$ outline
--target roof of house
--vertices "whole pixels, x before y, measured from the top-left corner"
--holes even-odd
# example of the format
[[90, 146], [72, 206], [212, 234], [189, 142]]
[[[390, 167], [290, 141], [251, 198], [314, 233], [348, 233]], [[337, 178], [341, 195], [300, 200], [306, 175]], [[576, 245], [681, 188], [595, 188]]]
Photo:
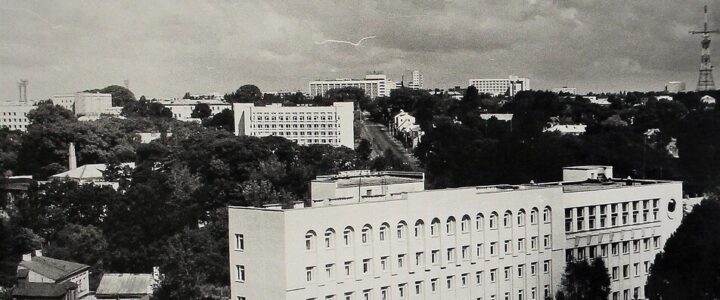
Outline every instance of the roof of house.
[[153, 279], [151, 274], [121, 274], [114, 273], [110, 274], [104, 274], [100, 282], [95, 295], [144, 295], [150, 293], [149, 287], [151, 287], [153, 283]]
[[512, 121], [513, 117], [513, 114], [496, 114], [488, 113], [486, 114], [480, 114], [481, 119], [485, 120], [489, 120], [494, 117], [499, 121]]
[[[103, 179], [103, 173], [107, 168], [107, 164], [86, 164], [74, 169], [61, 173], [51, 176], [51, 178], [58, 179], [90, 180]], [[134, 163], [124, 163], [119, 166], [123, 167], [128, 166], [132, 168], [136, 167]]]
[[584, 133], [586, 130], [586, 125], [565, 125], [557, 124], [552, 126], [545, 129], [543, 130], [546, 132], [552, 131], [556, 131], [562, 133]]
[[25, 282], [20, 283], [12, 289], [12, 294], [14, 298], [58, 298], [62, 297], [70, 290], [76, 289], [78, 285], [69, 281], [61, 283], [47, 283]]
[[88, 265], [41, 256], [33, 256], [30, 261], [22, 261], [19, 263], [19, 267], [23, 267], [31, 271], [39, 274], [52, 280], [57, 280], [65, 278], [90, 268]]

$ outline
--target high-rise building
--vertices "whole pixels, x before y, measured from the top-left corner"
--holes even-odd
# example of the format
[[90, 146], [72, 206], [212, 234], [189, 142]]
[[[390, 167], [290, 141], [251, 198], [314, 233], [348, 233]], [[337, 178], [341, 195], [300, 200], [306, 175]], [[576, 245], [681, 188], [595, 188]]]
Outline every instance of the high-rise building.
[[670, 81], [672, 82], [668, 82], [665, 88], [665, 90], [669, 93], [676, 93], [685, 92], [686, 90], [686, 86], [685, 82], [679, 81]]
[[273, 104], [265, 106], [256, 106], [252, 103], [233, 103], [235, 134], [261, 137], [266, 136], [279, 136], [296, 142], [301, 145], [316, 144], [327, 144], [335, 146], [343, 146], [354, 149], [353, 102], [336, 102], [331, 106], [283, 106], [279, 104]]
[[500, 95], [507, 94], [513, 97], [517, 92], [530, 89], [529, 79], [511, 75], [506, 79], [469, 79], [469, 85], [477, 88], [479, 93], [485, 93], [495, 95]]
[[311, 81], [309, 84], [309, 91], [310, 97], [321, 96], [325, 96], [330, 89], [337, 89], [345, 87], [356, 87], [364, 90], [366, 95], [372, 99], [379, 97], [389, 97], [391, 90], [396, 88], [396, 84], [394, 81], [388, 80], [386, 75], [377, 73], [373, 73], [366, 75], [364, 79], [346, 79], [324, 80]]
[[412, 79], [407, 86], [411, 89], [423, 89], [423, 75], [417, 70], [415, 70], [411, 72]]
[[351, 172], [319, 177], [311, 183], [311, 199], [309, 205], [299, 203], [258, 207], [229, 207], [229, 251], [231, 299], [542, 299], [553, 296], [558, 289], [567, 262], [598, 257], [604, 260], [611, 277], [611, 299], [645, 298], [644, 287], [650, 266], [668, 238], [679, 225], [682, 217], [682, 186], [681, 182], [613, 178], [612, 166], [580, 166], [564, 168], [562, 182], [483, 186], [433, 190], [424, 190], [422, 173], [390, 172]]

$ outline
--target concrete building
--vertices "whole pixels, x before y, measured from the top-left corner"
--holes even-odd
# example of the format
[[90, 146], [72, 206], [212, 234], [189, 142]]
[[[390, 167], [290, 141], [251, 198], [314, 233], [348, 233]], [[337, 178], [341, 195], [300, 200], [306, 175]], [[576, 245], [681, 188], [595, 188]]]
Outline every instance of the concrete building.
[[396, 88], [396, 83], [393, 81], [388, 79], [384, 74], [373, 73], [365, 76], [365, 79], [347, 79], [321, 80], [311, 81], [309, 84], [309, 91], [310, 97], [321, 96], [325, 96], [328, 90], [346, 87], [354, 87], [363, 89], [368, 97], [372, 99], [379, 97], [389, 97], [391, 90]]
[[[564, 181], [538, 184], [501, 185], [432, 190], [422, 190], [418, 179], [410, 179], [400, 174], [369, 174], [355, 177], [319, 178], [325, 187], [313, 186], [310, 206], [284, 209], [277, 206], [261, 208], [229, 206], [229, 247], [232, 299], [494, 299], [535, 300], [553, 296], [558, 288], [567, 261], [600, 257], [604, 259], [611, 275], [611, 300], [643, 297], [647, 272], [655, 256], [680, 223], [682, 212], [675, 200], [682, 200], [681, 182], [613, 178], [611, 166], [583, 166], [564, 169]], [[360, 183], [373, 182], [370, 189]]]
[[7, 128], [13, 130], [26, 131], [29, 124], [29, 120], [27, 117], [28, 112], [35, 108], [34, 106], [19, 102], [10, 102], [8, 103], [0, 103], [0, 128]]
[[62, 107], [71, 111], [74, 111], [74, 106], [76, 95], [75, 93], [71, 93], [67, 94], [60, 94], [54, 95], [51, 97], [51, 101], [52, 101], [54, 105], [59, 105]]
[[74, 111], [76, 116], [81, 116], [98, 117], [103, 114], [110, 114], [112, 107], [112, 94], [79, 92], [75, 94]]
[[422, 131], [420, 125], [416, 124], [416, 118], [402, 110], [393, 118], [393, 124], [390, 126], [392, 135], [402, 142], [405, 147], [412, 148], [416, 148], [422, 140], [422, 136], [424, 136], [424, 131]]
[[679, 81], [670, 81], [672, 82], [668, 82], [665, 88], [665, 90], [669, 93], [676, 93], [685, 92], [686, 90], [686, 86], [685, 82]]
[[485, 93], [497, 96], [498, 95], [502, 95], [507, 93], [511, 96], [514, 96], [518, 91], [530, 90], [529, 79], [511, 75], [508, 79], [469, 79], [469, 85], [477, 88], [479, 93]]
[[563, 93], [569, 94], [572, 95], [576, 95], [577, 93], [577, 88], [567, 87], [561, 87], [559, 88], [553, 88], [553, 92], [558, 94]]
[[17, 284], [14, 288], [12, 294], [14, 299], [60, 299], [69, 300], [82, 299], [89, 295], [89, 266], [83, 264], [51, 258], [43, 256], [41, 250], [37, 250], [33, 253], [24, 255], [17, 269]]
[[343, 146], [354, 149], [353, 102], [336, 102], [331, 106], [283, 106], [279, 104], [273, 104], [265, 106], [256, 106], [251, 103], [233, 103], [233, 107], [235, 127], [235, 134], [261, 137], [268, 136], [279, 136], [296, 142], [301, 145], [316, 144], [327, 144], [335, 146]]
[[411, 89], [423, 89], [423, 76], [418, 69], [411, 72], [412, 79], [407, 86]]
[[232, 109], [232, 104], [220, 100], [206, 99], [202, 100], [184, 99], [167, 99], [165, 100], [158, 100], [156, 101], [172, 111], [173, 118], [183, 121], [196, 121], [192, 117], [192, 112], [197, 104], [206, 103], [210, 108], [212, 116], [221, 112], [225, 109]]

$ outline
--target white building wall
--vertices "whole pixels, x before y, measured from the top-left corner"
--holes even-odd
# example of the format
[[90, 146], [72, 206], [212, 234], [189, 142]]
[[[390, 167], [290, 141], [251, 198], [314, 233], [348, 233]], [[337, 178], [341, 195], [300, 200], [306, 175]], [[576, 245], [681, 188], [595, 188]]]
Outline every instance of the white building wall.
[[278, 105], [256, 106], [251, 103], [233, 103], [235, 130], [235, 135], [245, 135], [262, 137], [271, 135], [283, 137], [302, 145], [313, 144], [327, 144], [335, 146], [343, 146], [354, 149], [353, 102], [336, 102], [331, 106], [282, 106]]
[[13, 130], [26, 131], [29, 124], [29, 120], [27, 117], [28, 112], [35, 108], [34, 106], [17, 103], [11, 104], [0, 104], [0, 128], [7, 128]]
[[[598, 184], [594, 189], [568, 189], [564, 185], [521, 186], [511, 189], [487, 187], [434, 190], [406, 193], [403, 199], [271, 211], [251, 208], [229, 207], [231, 239], [235, 234], [263, 237], [261, 252], [231, 252], [231, 269], [237, 261], [263, 256], [268, 265], [257, 272], [285, 271], [276, 276], [285, 280], [284, 285], [263, 286], [262, 299], [344, 299], [345, 293], [353, 293], [355, 299], [363, 299], [363, 292], [370, 292], [372, 299], [382, 299], [381, 291], [386, 287], [391, 299], [480, 299], [505, 299], [505, 293], [509, 293], [509, 299], [533, 299], [531, 292], [535, 292], [535, 299], [542, 299], [546, 292], [553, 297], [560, 283], [566, 262], [566, 249], [577, 252], [581, 246], [589, 256], [589, 247], [630, 241], [630, 253], [614, 255], [608, 245], [606, 262], [611, 273], [613, 267], [620, 266], [620, 278], [612, 281], [611, 287], [621, 300], [626, 289], [633, 297], [633, 289], [638, 287], [642, 298], [645, 279], [644, 262], [650, 262], [679, 224], [682, 216], [681, 182], [668, 182], [644, 185], [604, 187]], [[603, 204], [610, 215], [611, 204], [631, 203], [658, 198], [657, 211], [650, 200], [649, 213], [657, 212], [657, 219], [614, 226], [599, 227], [599, 216], [594, 219], [597, 225], [589, 230], [589, 207], [595, 207], [597, 214]], [[572, 226], [565, 230], [565, 210], [575, 212], [579, 208], [584, 211], [582, 230]], [[233, 299], [241, 292], [258, 293], [253, 288], [233, 285]], [[419, 237], [414, 237], [414, 226], [419, 219], [423, 222]], [[242, 219], [249, 224], [264, 224], [253, 227], [235, 225], [236, 219]], [[274, 240], [274, 247], [283, 249], [284, 253], [263, 250], [272, 244]], [[631, 275], [622, 279], [623, 265], [629, 265]], [[675, 211], [670, 212], [667, 205], [673, 199], [678, 200]], [[346, 262], [352, 262], [351, 274], [347, 277], [344, 267]], [[349, 245], [345, 245], [344, 230], [350, 228]], [[361, 233], [366, 226], [370, 229], [365, 244]], [[310, 232], [312, 237], [310, 250], [306, 248], [306, 236]], [[640, 251], [634, 252], [632, 241], [640, 240]], [[432, 263], [433, 250], [439, 251], [438, 262]], [[363, 262], [369, 258], [369, 271], [363, 273]], [[635, 276], [634, 263], [639, 263], [641, 274]], [[423, 260], [418, 266], [414, 258], [421, 252]], [[422, 283], [420, 295], [416, 295], [415, 283]], [[571, 212], [569, 222], [577, 225], [577, 218]], [[397, 233], [400, 224], [406, 224], [400, 238]], [[307, 280], [307, 268], [313, 268], [311, 281]], [[329, 246], [325, 242], [325, 232], [331, 232]], [[650, 237], [650, 248], [646, 250], [643, 241]], [[437, 278], [437, 289], [433, 292], [430, 284]], [[454, 259], [447, 260], [448, 249], [454, 253]], [[469, 247], [470, 255], [462, 256], [464, 247]], [[509, 214], [509, 226], [504, 225], [505, 213]], [[439, 221], [438, 228], [431, 229], [434, 219]], [[496, 228], [491, 228], [490, 218], [496, 215], [494, 222]], [[504, 272], [509, 266], [510, 275], [506, 280]], [[491, 283], [490, 276], [494, 269], [496, 279]], [[278, 224], [285, 224], [282, 232], [277, 231]], [[479, 285], [476, 279], [476, 274], [483, 274]], [[505, 252], [505, 242], [509, 240], [509, 252]], [[398, 261], [404, 254], [404, 262], [401, 268]], [[405, 286], [404, 298], [400, 296], [400, 289]], [[285, 261], [283, 270], [275, 264]], [[451, 288], [447, 286], [448, 277], [452, 277]], [[461, 225], [467, 217], [470, 224]], [[478, 227], [478, 214], [483, 214]], [[331, 274], [326, 273], [326, 267], [331, 267]], [[462, 279], [466, 274], [467, 280], [464, 285]], [[388, 230], [381, 234], [384, 225]], [[655, 246], [654, 237], [659, 238]]]
[[111, 109], [112, 105], [112, 94], [78, 92], [75, 95], [74, 109], [75, 115], [80, 116], [99, 116], [104, 113]]
[[509, 91], [511, 96], [514, 96], [517, 92], [530, 89], [529, 80], [526, 78], [520, 78], [516, 76], [511, 76], [506, 79], [469, 79], [469, 85], [477, 88], [479, 93], [485, 93], [495, 95], [502, 95]]
[[385, 75], [381, 74], [370, 74], [365, 77], [365, 79], [343, 79], [310, 81], [308, 90], [311, 97], [320, 96], [325, 96], [330, 89], [337, 89], [345, 87], [356, 87], [364, 90], [366, 95], [367, 96], [372, 99], [379, 97], [389, 97], [391, 90], [396, 88], [396, 84], [392, 81], [387, 79]]
[[62, 94], [54, 95], [51, 97], [51, 101], [52, 101], [54, 105], [59, 105], [66, 109], [71, 110], [69, 111], [74, 111], [74, 105], [76, 96], [75, 92], [71, 94]]

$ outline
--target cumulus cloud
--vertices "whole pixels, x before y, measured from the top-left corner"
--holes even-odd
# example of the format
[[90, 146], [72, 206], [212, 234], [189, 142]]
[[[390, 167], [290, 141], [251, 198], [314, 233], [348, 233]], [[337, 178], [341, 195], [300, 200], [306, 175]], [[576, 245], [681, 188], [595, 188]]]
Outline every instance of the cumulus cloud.
[[[561, 85], [575, 86], [583, 90], [658, 90], [669, 80], [685, 80], [692, 86], [699, 60], [699, 39], [686, 33], [701, 26], [702, 0], [679, 1], [665, 0], [604, 1], [576, 0], [308, 0], [112, 1], [91, 0], [58, 2], [8, 0], [0, 5], [0, 100], [15, 99], [17, 81], [22, 78], [30, 79], [29, 94], [35, 98], [45, 98], [53, 94], [122, 83], [129, 78], [132, 91], [152, 97], [180, 96], [186, 91], [230, 91], [245, 83], [256, 83], [263, 90], [305, 90], [310, 79], [360, 76], [371, 70], [384, 70], [390, 77], [399, 81], [400, 74], [416, 68], [424, 72], [427, 86], [444, 87], [467, 84], [467, 79], [486, 76], [503, 77], [513, 74], [530, 77], [534, 88], [549, 88]], [[374, 35], [357, 47], [345, 44], [315, 44], [328, 39], [354, 41]], [[711, 3], [712, 22], [720, 27], [720, 3]]]

